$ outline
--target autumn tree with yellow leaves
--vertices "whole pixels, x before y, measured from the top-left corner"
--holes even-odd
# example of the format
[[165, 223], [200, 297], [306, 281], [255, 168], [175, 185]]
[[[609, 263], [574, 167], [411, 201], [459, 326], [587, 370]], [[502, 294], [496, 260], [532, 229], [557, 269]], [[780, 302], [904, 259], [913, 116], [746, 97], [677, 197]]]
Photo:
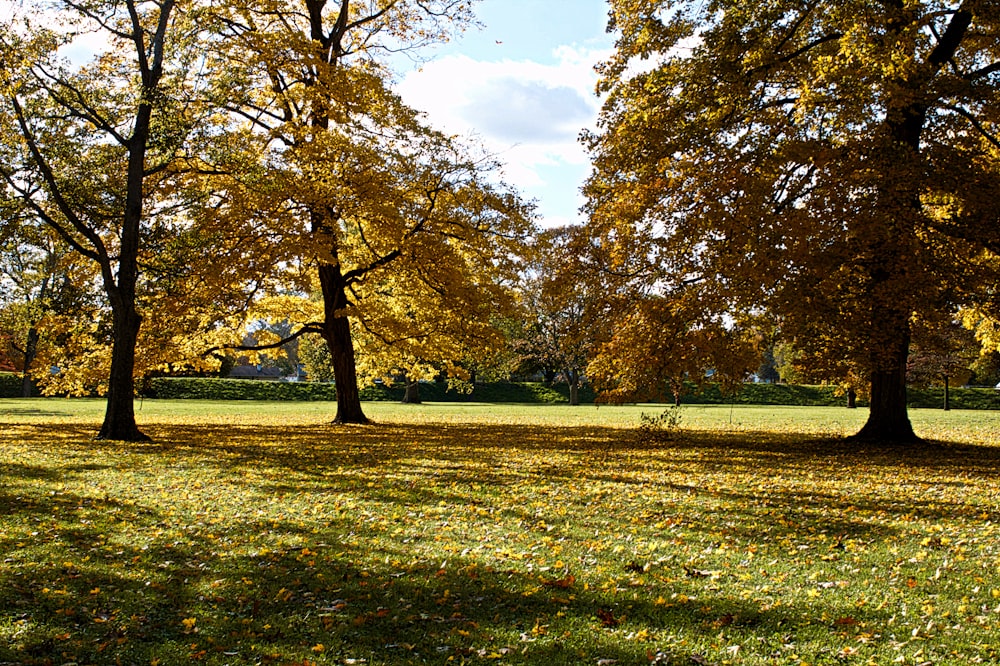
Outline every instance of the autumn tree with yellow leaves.
[[85, 312], [93, 311], [95, 298], [92, 275], [80, 258], [63, 243], [54, 231], [32, 216], [22, 217], [26, 212], [18, 200], [0, 199], [0, 332], [0, 355], [12, 359], [22, 376], [20, 397], [31, 397], [35, 392], [36, 380], [52, 377], [49, 369], [67, 338], [66, 328], [52, 326], [53, 320], [81, 317]]
[[619, 262], [641, 260], [650, 265], [645, 285], [667, 303], [655, 309], [685, 320], [696, 316], [733, 326], [765, 312], [799, 348], [817, 339], [828, 356], [848, 355], [870, 383], [871, 415], [857, 437], [882, 441], [915, 439], [906, 411], [906, 369], [914, 315], [926, 321], [951, 320], [958, 306], [975, 302], [996, 285], [1000, 192], [1000, 5], [982, 0], [802, 2], [611, 0], [611, 28], [617, 35], [616, 53], [601, 67], [600, 91], [607, 96], [597, 131], [587, 138], [596, 166], [587, 186], [591, 231], [616, 251]]
[[493, 160], [432, 129], [392, 91], [383, 55], [445, 38], [471, 20], [470, 3], [453, 0], [299, 0], [293, 3], [247, 0], [228, 4], [215, 16], [231, 61], [235, 64], [228, 107], [273, 140], [269, 152], [269, 178], [279, 183], [285, 201], [260, 221], [289, 235], [289, 283], [303, 293], [322, 293], [322, 305], [315, 319], [303, 321], [296, 335], [319, 333], [329, 347], [337, 391], [337, 423], [367, 423], [360, 404], [354, 326], [364, 329], [367, 340], [383, 349], [395, 347], [413, 364], [449, 360], [457, 346], [489, 345], [494, 336], [489, 325], [491, 312], [504, 298], [502, 284], [512, 275], [522, 241], [531, 231], [530, 212], [512, 191], [497, 182]]
[[[245, 226], [246, 217], [227, 200], [239, 188], [268, 191], [257, 181], [261, 138], [232, 123], [212, 95], [223, 88], [212, 77], [222, 68], [212, 48], [213, 35], [201, 29], [204, 7], [184, 0], [28, 4], [18, 7], [0, 28], [0, 123], [4, 138], [0, 145], [0, 180], [4, 199], [19, 202], [28, 218], [45, 223], [71, 251], [90, 265], [107, 301], [102, 309], [66, 322], [79, 346], [60, 374], [67, 381], [66, 391], [91, 390], [107, 394], [107, 410], [98, 438], [135, 441], [148, 439], [137, 427], [134, 412], [135, 377], [171, 358], [198, 358], [177, 342], [214, 334], [229, 303], [238, 304], [259, 287], [257, 265], [271, 267], [273, 257], [258, 250], [275, 244], [255, 243], [255, 260], [246, 259], [245, 245], [260, 233]], [[64, 54], [81, 42], [92, 45], [69, 60]], [[238, 172], [243, 181], [220, 182], [219, 177]]]
[[[4, 135], [4, 157], [0, 164], [0, 176], [9, 195], [18, 196], [36, 217], [50, 226], [73, 250], [96, 265], [112, 315], [113, 347], [107, 390], [107, 411], [98, 438], [136, 441], [147, 438], [136, 426], [133, 406], [135, 349], [143, 318], [137, 307], [143, 228], [150, 218], [149, 194], [162, 188], [176, 154], [181, 151], [191, 117], [184, 115], [184, 100], [175, 94], [183, 90], [192, 63], [182, 58], [184, 29], [176, 26], [182, 19], [177, 1], [151, 2], [128, 0], [123, 3], [57, 3], [51, 8], [33, 6], [1, 27], [0, 58], [2, 65], [0, 120]], [[84, 66], [75, 66], [60, 57], [60, 50], [85, 32], [103, 35], [110, 47]]]

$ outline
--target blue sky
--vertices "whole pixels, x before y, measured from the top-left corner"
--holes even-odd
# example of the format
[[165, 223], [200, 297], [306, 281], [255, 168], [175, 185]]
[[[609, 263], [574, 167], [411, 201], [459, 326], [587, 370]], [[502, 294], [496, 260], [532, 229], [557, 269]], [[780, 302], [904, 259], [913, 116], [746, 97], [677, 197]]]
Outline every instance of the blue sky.
[[[482, 29], [471, 28], [448, 43], [420, 53], [430, 60], [418, 66], [405, 59], [397, 63], [398, 91], [411, 106], [426, 112], [430, 123], [449, 132], [474, 138], [505, 164], [503, 177], [527, 198], [535, 200], [541, 223], [547, 226], [583, 221], [578, 211], [583, 202], [578, 190], [589, 172], [588, 157], [576, 138], [584, 127], [593, 127], [600, 104], [593, 92], [596, 81], [593, 65], [611, 55], [612, 37], [606, 33], [607, 9], [606, 0], [481, 0], [474, 5]], [[0, 0], [0, 19], [9, 19], [17, 3]], [[97, 47], [85, 38], [75, 47], [85, 54]]]
[[592, 67], [611, 53], [612, 37], [606, 34], [607, 7], [605, 0], [483, 0], [476, 5], [482, 30], [473, 29], [426, 54], [431, 61], [401, 70], [398, 91], [409, 104], [427, 113], [429, 122], [449, 132], [472, 136], [505, 162], [504, 177], [526, 197], [536, 200], [542, 224], [549, 226], [582, 220], [577, 210], [583, 201], [578, 189], [589, 172], [588, 158], [576, 138], [584, 127], [592, 127], [600, 104], [593, 91], [596, 78]]

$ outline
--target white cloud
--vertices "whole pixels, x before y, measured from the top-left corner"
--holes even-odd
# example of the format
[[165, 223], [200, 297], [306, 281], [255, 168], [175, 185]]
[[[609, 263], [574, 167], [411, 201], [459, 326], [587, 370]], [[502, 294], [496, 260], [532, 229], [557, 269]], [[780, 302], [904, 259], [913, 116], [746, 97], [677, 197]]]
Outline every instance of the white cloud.
[[[480, 61], [461, 55], [443, 57], [403, 76], [396, 88], [407, 103], [425, 112], [431, 124], [450, 133], [473, 136], [505, 163], [505, 178], [531, 197], [543, 199], [546, 191], [561, 188], [561, 199], [574, 199], [564, 195], [580, 187], [579, 172], [589, 159], [578, 141], [579, 131], [594, 124], [600, 104], [593, 92], [597, 77], [592, 67], [610, 52], [563, 46], [555, 50], [556, 64], [547, 65], [527, 60]], [[576, 219], [575, 209], [562, 211], [561, 220]], [[559, 176], [561, 166], [573, 174], [567, 182]]]
[[496, 79], [494, 84], [466, 103], [459, 111], [463, 120], [477, 127], [484, 134], [500, 140], [509, 140], [515, 142], [536, 142], [546, 144], [558, 144], [576, 138], [580, 124], [589, 121], [593, 112], [590, 103], [579, 91], [567, 86], [553, 87], [539, 81], [522, 81], [514, 78]]

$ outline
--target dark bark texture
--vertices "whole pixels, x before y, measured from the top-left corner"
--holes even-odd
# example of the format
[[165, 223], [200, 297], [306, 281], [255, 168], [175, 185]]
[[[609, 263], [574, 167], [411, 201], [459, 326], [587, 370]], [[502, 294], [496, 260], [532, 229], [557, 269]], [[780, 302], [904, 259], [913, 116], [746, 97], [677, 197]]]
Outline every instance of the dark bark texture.
[[338, 266], [330, 263], [322, 263], [319, 268], [320, 283], [324, 298], [325, 315], [323, 325], [323, 337], [331, 353], [337, 400], [337, 411], [334, 422], [340, 424], [368, 424], [369, 420], [362, 410], [357, 375], [355, 354], [349, 320], [345, 313], [348, 303], [345, 279]]

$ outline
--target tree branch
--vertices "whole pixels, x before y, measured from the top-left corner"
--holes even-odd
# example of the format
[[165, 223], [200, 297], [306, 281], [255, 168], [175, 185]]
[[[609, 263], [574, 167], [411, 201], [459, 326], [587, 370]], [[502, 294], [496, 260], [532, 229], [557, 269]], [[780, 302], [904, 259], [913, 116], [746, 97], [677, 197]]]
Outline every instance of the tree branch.
[[984, 125], [968, 110], [955, 105], [948, 105], [943, 107], [956, 113], [967, 119], [982, 136], [984, 138], [996, 148], [1000, 148], [1000, 138], [990, 133]]
[[[109, 256], [101, 238], [95, 231], [83, 223], [63, 196], [57, 179], [37, 144], [34, 134], [28, 124], [17, 96], [11, 96], [10, 100], [14, 109], [20, 131], [35, 164], [39, 170], [51, 196], [57, 207], [77, 232], [84, 236], [93, 245], [93, 250], [88, 250], [73, 240], [71, 235], [42, 210], [32, 198], [26, 202], [37, 212], [42, 212], [47, 223], [71, 243], [75, 249], [85, 256], [98, 262], [103, 268], [105, 263], [109, 263]], [[4, 170], [5, 178], [10, 183], [10, 179]], [[15, 186], [18, 191], [22, 189]]]
[[[438, 185], [426, 192], [429, 202], [427, 210], [418, 222], [406, 232], [401, 240], [401, 246], [409, 240], [423, 229], [432, 216], [436, 206], [438, 195], [448, 186], [439, 182]], [[345, 282], [349, 284], [356, 282], [372, 271], [385, 265], [398, 258], [402, 253], [402, 249], [398, 247], [387, 254], [383, 255], [364, 267], [357, 268], [347, 272], [344, 276]]]
[[39, 64], [36, 68], [41, 75], [36, 78], [44, 78], [48, 80], [55, 86], [66, 89], [71, 93], [76, 105], [68, 99], [59, 94], [58, 90], [48, 86], [44, 86], [54, 101], [69, 111], [69, 116], [86, 121], [113, 137], [116, 142], [123, 146], [127, 146], [127, 139], [123, 136], [94, 108], [88, 103], [82, 91], [68, 81], [51, 74]]
[[990, 75], [994, 73], [1000, 72], [1000, 62], [994, 62], [987, 66], [963, 75], [963, 78], [969, 81], [973, 81]]
[[320, 323], [312, 322], [304, 325], [300, 330], [277, 342], [265, 345], [222, 345], [211, 348], [202, 352], [200, 357], [204, 358], [218, 351], [232, 350], [235, 351], [261, 351], [278, 348], [295, 340], [307, 334], [312, 333], [321, 334], [323, 329]]
[[966, 7], [967, 3], [963, 3], [962, 7], [954, 14], [946, 29], [944, 34], [939, 40], [937, 44], [928, 56], [928, 63], [938, 71], [942, 66], [953, 58], [964, 37], [973, 19], [973, 15]]

